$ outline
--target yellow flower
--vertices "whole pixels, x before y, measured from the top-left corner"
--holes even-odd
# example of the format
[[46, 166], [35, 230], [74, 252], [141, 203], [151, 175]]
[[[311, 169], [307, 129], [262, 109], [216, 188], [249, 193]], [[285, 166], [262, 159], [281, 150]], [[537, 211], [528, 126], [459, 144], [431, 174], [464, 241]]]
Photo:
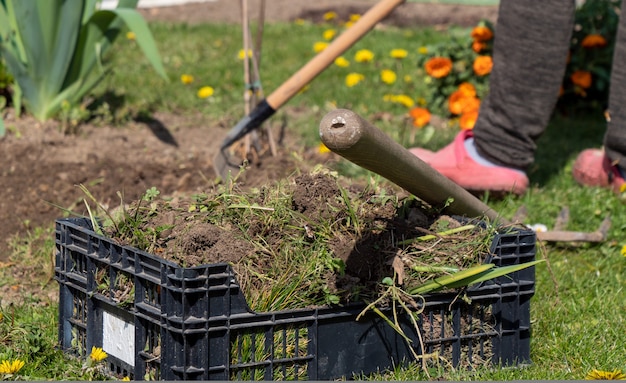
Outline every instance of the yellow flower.
[[352, 21], [347, 21], [342, 25], [346, 28], [349, 28], [353, 26], [354, 22]]
[[408, 55], [408, 51], [404, 49], [392, 49], [390, 52], [390, 56], [393, 58], [399, 59], [406, 58]]
[[180, 79], [183, 84], [189, 84], [193, 82], [194, 81], [194, 77], [192, 75], [186, 74], [182, 74]]
[[298, 18], [294, 20], [294, 22], [295, 24], [300, 26], [305, 24], [305, 20], [301, 18]]
[[320, 143], [318, 149], [319, 153], [323, 154], [331, 152], [331, 151], [324, 143]]
[[626, 375], [621, 372], [623, 371], [616, 369], [613, 371], [602, 371], [594, 369], [586, 375], [586, 380], [621, 380], [626, 379]]
[[347, 87], [352, 87], [356, 85], [360, 82], [365, 79], [364, 75], [357, 73], [352, 72], [354, 73], [347, 74], [345, 82]]
[[626, 193], [626, 183], [625, 183], [621, 185], [620, 188], [620, 193]]
[[95, 362], [99, 362], [107, 358], [108, 354], [102, 350], [104, 349], [97, 347], [93, 346], [90, 355], [90, 359]]
[[317, 53], [318, 53], [324, 50], [328, 45], [328, 43], [326, 42], [315, 42], [313, 46], [313, 50]]
[[369, 50], [365, 49], [360, 49], [362, 50], [357, 51], [355, 55], [355, 61], [360, 62], [368, 62], [372, 61], [374, 57], [374, 53]]
[[0, 363], [0, 374], [14, 374], [18, 372], [25, 364], [25, 362], [21, 360], [17, 359], [12, 360], [14, 361], [4, 360]]
[[134, 32], [130, 31], [126, 33], [126, 38], [130, 40], [135, 40], [136, 38], [136, 34]]
[[350, 64], [350, 62], [342, 56], [340, 56], [334, 60], [335, 65], [339, 66], [340, 67], [348, 67]]
[[3, 313], [0, 312], [0, 321], [2, 321], [4, 316]]
[[328, 29], [323, 32], [323, 38], [326, 40], [331, 40], [335, 37], [336, 33], [336, 30], [332, 29]]
[[121, 381], [130, 381], [130, 377], [126, 376], [122, 378]]
[[626, 245], [623, 245], [620, 251], [620, 253], [621, 255], [626, 257]]
[[418, 53], [423, 54], [427, 54], [428, 52], [428, 48], [424, 46], [422, 46], [418, 48]]
[[392, 94], [388, 94], [383, 96], [383, 100], [389, 102], [391, 102], [401, 104], [405, 107], [410, 108], [414, 106], [414, 102], [412, 98], [411, 97], [404, 94], [397, 94], [399, 95]]
[[208, 86], [204, 86], [199, 89], [197, 93], [197, 96], [202, 99], [210, 97], [214, 94], [214, 90], [212, 87]]
[[[243, 60], [245, 57], [245, 53], [244, 49], [240, 49], [238, 53], [238, 56], [239, 60]], [[251, 49], [249, 49], [248, 52], [248, 56], [249, 58], [252, 57], [253, 53]]]
[[391, 70], [387, 69], [383, 69], [380, 73], [381, 80], [385, 83], [388, 84], [392, 84], [396, 82], [397, 76], [395, 72]]
[[336, 19], [338, 15], [337, 14], [337, 13], [333, 11], [328, 11], [330, 12], [326, 12], [323, 16], [324, 20], [328, 21]]
[[349, 18], [350, 21], [354, 22], [358, 21], [361, 17], [361, 15], [359, 14], [351, 14]]

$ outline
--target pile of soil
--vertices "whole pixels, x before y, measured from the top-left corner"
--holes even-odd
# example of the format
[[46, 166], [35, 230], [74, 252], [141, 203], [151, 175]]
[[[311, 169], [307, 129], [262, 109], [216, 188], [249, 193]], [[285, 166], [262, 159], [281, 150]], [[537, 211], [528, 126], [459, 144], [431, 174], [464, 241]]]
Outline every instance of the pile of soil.
[[[436, 234], [429, 243], [404, 242], [421, 236], [459, 227], [461, 223], [450, 217], [441, 215], [410, 195], [399, 197], [391, 190], [361, 186], [340, 177], [320, 166], [315, 171], [289, 177], [260, 188], [242, 190], [234, 183], [221, 184], [201, 193], [162, 198], [153, 190], [124, 210], [105, 214], [113, 219], [105, 227], [105, 235], [120, 243], [144, 250], [187, 267], [226, 262], [232, 265], [248, 301], [255, 303], [265, 302], [264, 296], [269, 290], [280, 289], [285, 274], [304, 276], [291, 293], [307, 307], [329, 303], [329, 295], [344, 303], [357, 300], [378, 298], [380, 283], [386, 277], [393, 278], [406, 287], [420, 285], [443, 273], [430, 272], [414, 273], [410, 269], [418, 263], [429, 266], [440, 264], [461, 269], [483, 262], [487, 250], [482, 246], [485, 230], [475, 230], [439, 238]], [[284, 307], [273, 307], [274, 310], [296, 308], [293, 302]], [[251, 307], [255, 310], [269, 310], [263, 307]]]

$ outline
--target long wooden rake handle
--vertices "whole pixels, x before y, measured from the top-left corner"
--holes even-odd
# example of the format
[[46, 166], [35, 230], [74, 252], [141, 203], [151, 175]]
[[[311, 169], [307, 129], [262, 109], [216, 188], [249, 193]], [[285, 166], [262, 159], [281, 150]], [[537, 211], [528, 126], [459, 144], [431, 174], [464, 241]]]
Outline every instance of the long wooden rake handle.
[[436, 207], [443, 207], [451, 197], [452, 201], [446, 208], [449, 213], [476, 218], [487, 217], [491, 222], [508, 223], [492, 209], [470, 193], [431, 167], [383, 132], [369, 123], [357, 114], [347, 109], [337, 109], [327, 114], [321, 121], [319, 128], [319, 132], [322, 142], [331, 150], [358, 165], [380, 175], [393, 182], [424, 201]]

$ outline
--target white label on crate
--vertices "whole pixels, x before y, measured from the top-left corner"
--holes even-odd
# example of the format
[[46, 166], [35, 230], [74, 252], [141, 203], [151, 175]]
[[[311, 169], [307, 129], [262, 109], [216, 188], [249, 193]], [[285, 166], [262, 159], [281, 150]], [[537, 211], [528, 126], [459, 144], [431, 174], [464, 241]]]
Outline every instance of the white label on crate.
[[104, 351], [126, 363], [133, 367], [135, 362], [135, 329], [134, 325], [123, 320], [105, 311], [103, 313], [103, 343], [102, 347]]

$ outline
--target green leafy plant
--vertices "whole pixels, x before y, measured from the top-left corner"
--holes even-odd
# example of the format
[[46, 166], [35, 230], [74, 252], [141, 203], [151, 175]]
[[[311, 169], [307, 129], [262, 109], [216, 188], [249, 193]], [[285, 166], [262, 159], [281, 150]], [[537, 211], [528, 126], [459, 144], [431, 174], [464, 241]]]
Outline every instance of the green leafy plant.
[[581, 108], [604, 111], [608, 106], [608, 94], [615, 39], [619, 17], [621, 1], [612, 0], [601, 0], [599, 1], [586, 1], [577, 9], [575, 17], [575, 25], [572, 35], [568, 63], [563, 81], [561, 94], [558, 105], [561, 110], [567, 111], [580, 110]]
[[477, 113], [480, 101], [487, 91], [489, 75], [492, 63], [493, 27], [488, 21], [482, 21], [470, 30], [464, 29], [455, 29], [450, 32], [450, 40], [437, 44], [421, 47], [418, 62], [418, 72], [424, 76], [424, 80], [428, 87], [427, 92], [420, 97], [420, 103], [432, 112], [440, 116], [458, 118], [462, 128], [471, 129]]
[[77, 106], [82, 99], [110, 71], [103, 63], [104, 56], [124, 26], [134, 33], [137, 43], [158, 74], [167, 79], [157, 48], [146, 22], [135, 8], [139, 0], [120, 0], [117, 8], [109, 10], [99, 9], [100, 0], [75, 1], [53, 0], [20, 1], [0, 0], [0, 53], [15, 81], [13, 99], [16, 112], [19, 113], [22, 98], [28, 111], [41, 121], [51, 118], [61, 110], [64, 102]]

